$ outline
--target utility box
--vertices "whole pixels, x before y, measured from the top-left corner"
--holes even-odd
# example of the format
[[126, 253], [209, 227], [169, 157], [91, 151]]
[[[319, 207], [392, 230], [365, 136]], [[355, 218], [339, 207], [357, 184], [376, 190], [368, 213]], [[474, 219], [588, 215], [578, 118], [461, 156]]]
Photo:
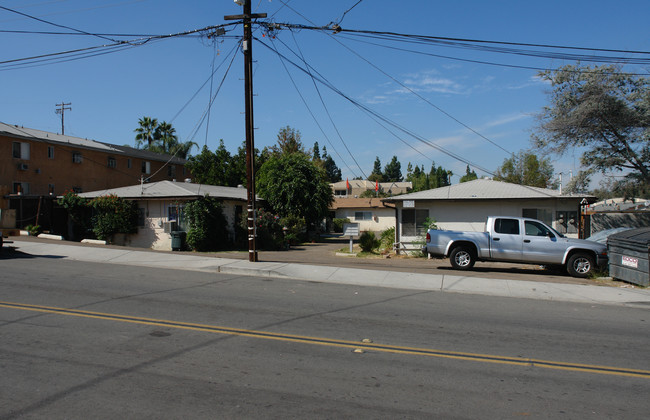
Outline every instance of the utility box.
[[0, 228], [11, 229], [16, 228], [16, 209], [0, 209]]
[[607, 241], [609, 258], [609, 272], [612, 277], [624, 281], [646, 287], [650, 286], [650, 267], [649, 263], [650, 249], [650, 228], [638, 228], [624, 231], [610, 236]]
[[182, 231], [172, 231], [171, 233], [172, 245], [172, 251], [179, 251], [183, 250], [185, 240], [186, 232]]

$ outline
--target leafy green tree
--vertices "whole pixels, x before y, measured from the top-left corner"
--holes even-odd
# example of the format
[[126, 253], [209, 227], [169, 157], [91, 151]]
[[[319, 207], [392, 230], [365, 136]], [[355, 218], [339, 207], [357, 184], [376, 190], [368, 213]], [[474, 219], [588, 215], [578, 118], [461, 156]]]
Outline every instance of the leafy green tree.
[[214, 251], [228, 248], [231, 243], [227, 228], [227, 222], [223, 212], [223, 207], [221, 201], [208, 195], [206, 195], [186, 204], [183, 211], [186, 218], [190, 225], [187, 235], [187, 244], [194, 250], [202, 252], [207, 251]]
[[278, 214], [282, 217], [292, 216], [305, 219], [308, 226], [315, 227], [320, 220], [328, 214], [328, 209], [333, 201], [333, 193], [324, 171], [313, 163], [308, 156], [302, 153], [292, 153], [271, 156], [262, 166], [258, 172], [256, 186], [257, 192], [271, 207]]
[[137, 232], [138, 209], [135, 202], [123, 199], [115, 195], [108, 195], [95, 198], [88, 202], [88, 205], [93, 208], [92, 225], [92, 229], [98, 239], [110, 241], [115, 233], [123, 233], [128, 234]]
[[441, 166], [436, 167], [433, 163], [429, 176], [429, 187], [433, 189], [451, 185], [450, 179], [453, 174], [453, 172], [449, 170], [446, 170]]
[[476, 172], [472, 170], [470, 172], [470, 168], [467, 164], [466, 170], [466, 174], [460, 178], [460, 183], [471, 181], [473, 180], [478, 179]]
[[403, 177], [401, 171], [401, 165], [396, 156], [393, 156], [391, 161], [385, 166], [383, 174], [385, 182], [399, 182], [403, 181]]
[[384, 178], [379, 157], [377, 156], [373, 166], [373, 169], [370, 175], [369, 177], [368, 175], [368, 180], [375, 182], [375, 181], [382, 182], [383, 182]]
[[333, 183], [338, 182], [342, 180], [342, 173], [340, 168], [336, 164], [334, 160], [331, 156], [327, 154], [327, 150], [326, 147], [323, 147], [323, 154], [322, 165], [325, 172], [327, 176], [328, 182]]
[[529, 152], [521, 151], [517, 155], [513, 154], [510, 158], [505, 159], [501, 167], [496, 170], [494, 179], [498, 181], [503, 181], [521, 185], [525, 185], [542, 188], [555, 188], [556, 184], [553, 181], [554, 170], [549, 157], [538, 161], [537, 155]]
[[280, 130], [277, 136], [277, 144], [272, 148], [275, 153], [284, 154], [290, 154], [299, 152], [305, 154], [306, 152], [302, 143], [300, 131], [296, 130], [288, 125]]
[[215, 153], [211, 152], [207, 146], [204, 146], [199, 154], [191, 157], [187, 161], [186, 166], [191, 172], [194, 179], [194, 182], [199, 183], [213, 185], [219, 185], [218, 182], [217, 159]]
[[320, 151], [318, 142], [315, 142], [314, 145], [312, 153], [312, 160], [315, 161], [320, 161], [321, 159]]
[[620, 66], [608, 65], [591, 67], [578, 64], [564, 66], [558, 69], [541, 72], [539, 76], [550, 83], [549, 103], [539, 115], [540, 123], [532, 139], [535, 146], [543, 152], [561, 155], [576, 149], [582, 152], [581, 163], [584, 168], [605, 174], [626, 171], [626, 179], [617, 187], [624, 189], [626, 184], [635, 184], [638, 190], [647, 190], [650, 183], [650, 78], [623, 73]]
[[139, 119], [138, 123], [139, 127], [134, 130], [137, 133], [135, 137], [136, 147], [141, 148], [144, 146], [145, 149], [150, 148], [154, 144], [155, 138], [155, 134], [158, 123], [157, 119], [145, 116]]

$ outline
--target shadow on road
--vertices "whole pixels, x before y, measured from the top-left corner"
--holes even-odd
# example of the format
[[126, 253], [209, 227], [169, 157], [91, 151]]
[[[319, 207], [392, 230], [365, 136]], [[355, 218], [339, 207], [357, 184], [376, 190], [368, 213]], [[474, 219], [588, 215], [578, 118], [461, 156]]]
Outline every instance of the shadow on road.
[[0, 260], [21, 259], [45, 258], [54, 259], [61, 259], [65, 256], [55, 255], [41, 255], [35, 256], [18, 250], [14, 247], [10, 246], [4, 246], [0, 251]]

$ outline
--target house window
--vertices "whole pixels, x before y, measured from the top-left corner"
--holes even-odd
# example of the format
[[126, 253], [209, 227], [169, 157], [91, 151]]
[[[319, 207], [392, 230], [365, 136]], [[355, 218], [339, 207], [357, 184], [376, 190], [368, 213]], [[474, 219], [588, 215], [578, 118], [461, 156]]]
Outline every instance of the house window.
[[25, 182], [14, 182], [13, 185], [13, 193], [16, 194], [29, 194], [29, 183]]
[[73, 152], [72, 157], [73, 164], [74, 163], [82, 163], [83, 159], [83, 158], [80, 152]]
[[48, 159], [54, 159], [54, 147], [52, 146], [48, 146]]
[[72, 188], [73, 192], [78, 194], [82, 192], [82, 188], [77, 186], [73, 186]]
[[175, 165], [168, 165], [168, 176], [174, 178], [176, 175], [176, 169]]
[[132, 161], [129, 157], [127, 160], [127, 168], [130, 169], [132, 168]]
[[48, 191], [49, 195], [54, 195], [55, 191], [55, 185], [53, 184], [48, 184]]
[[354, 216], [355, 220], [359, 221], [368, 220], [372, 220], [372, 212], [360, 211], [356, 211]]
[[21, 142], [12, 142], [12, 154], [13, 158], [28, 160], [30, 159], [30, 144]]
[[347, 196], [347, 190], [335, 190], [334, 193], [334, 195], [339, 197], [343, 197]]
[[524, 217], [536, 219], [542, 221], [548, 225], [551, 225], [553, 220], [553, 215], [551, 210], [545, 209], [522, 209], [522, 216]]
[[420, 236], [426, 234], [427, 228], [425, 225], [425, 221], [429, 216], [429, 209], [402, 209], [402, 236]]
[[116, 168], [116, 159], [112, 157], [108, 157], [108, 162], [107, 164], [109, 168]]
[[150, 174], [151, 172], [151, 166], [150, 162], [146, 161], [142, 161], [141, 169], [143, 174]]

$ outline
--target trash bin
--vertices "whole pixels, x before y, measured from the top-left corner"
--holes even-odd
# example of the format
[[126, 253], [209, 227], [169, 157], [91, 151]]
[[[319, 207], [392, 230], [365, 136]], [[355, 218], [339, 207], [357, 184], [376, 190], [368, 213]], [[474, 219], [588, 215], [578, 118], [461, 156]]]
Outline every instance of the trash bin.
[[624, 231], [610, 236], [607, 241], [609, 258], [609, 272], [612, 277], [621, 280], [646, 287], [650, 286], [650, 270], [649, 266], [650, 244], [650, 228], [639, 228]]
[[172, 251], [179, 251], [183, 250], [185, 241], [185, 238], [186, 232], [182, 231], [172, 231], [171, 233], [172, 245]]

